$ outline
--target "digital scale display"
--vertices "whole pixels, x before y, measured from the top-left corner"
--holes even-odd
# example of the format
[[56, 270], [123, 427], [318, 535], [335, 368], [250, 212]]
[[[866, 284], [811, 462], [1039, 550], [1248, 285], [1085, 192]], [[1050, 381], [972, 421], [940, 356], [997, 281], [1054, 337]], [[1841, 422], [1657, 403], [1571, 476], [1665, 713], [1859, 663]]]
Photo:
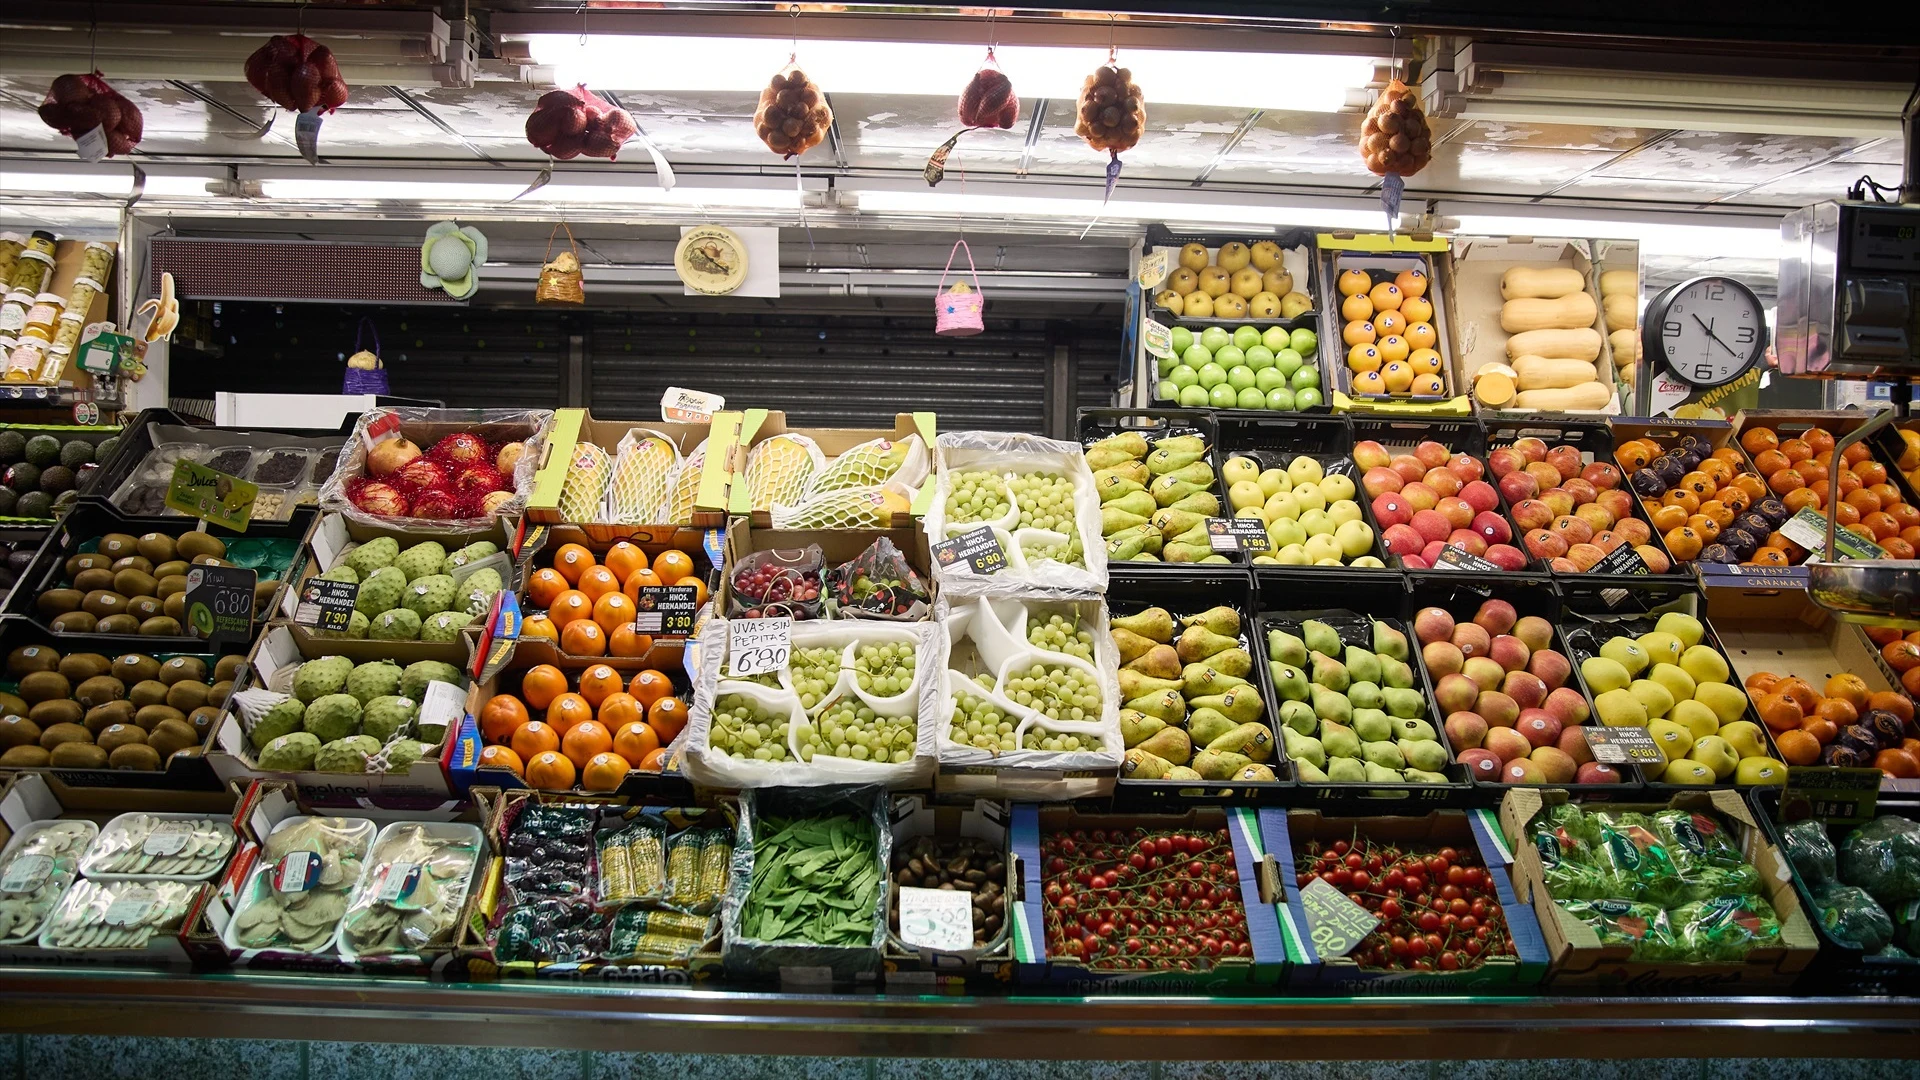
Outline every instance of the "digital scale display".
[[1916, 225], [1912, 212], [1881, 213], [1868, 208], [1853, 211], [1848, 263], [1852, 268], [1861, 269], [1902, 271], [1920, 273], [1920, 225]]
[[1916, 226], [1880, 225], [1869, 224], [1867, 228], [1867, 235], [1873, 238], [1884, 238], [1900, 240], [1909, 240], [1914, 239], [1917, 233]]

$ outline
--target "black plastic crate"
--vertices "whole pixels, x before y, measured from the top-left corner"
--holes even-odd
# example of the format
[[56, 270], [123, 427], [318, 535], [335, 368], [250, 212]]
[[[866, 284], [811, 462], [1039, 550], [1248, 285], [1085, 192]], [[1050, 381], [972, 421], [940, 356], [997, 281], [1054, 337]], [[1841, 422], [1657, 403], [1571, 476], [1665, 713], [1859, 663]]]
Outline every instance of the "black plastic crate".
[[[1205, 459], [1215, 475], [1210, 490], [1220, 504], [1218, 516], [1232, 516], [1221, 474], [1222, 457], [1214, 414], [1207, 410], [1162, 409], [1082, 408], [1077, 413], [1077, 437], [1084, 448], [1112, 435], [1136, 431], [1146, 438], [1150, 446], [1157, 439], [1193, 434], [1204, 438], [1208, 447]], [[1238, 551], [1225, 553], [1228, 563], [1171, 563], [1164, 561], [1109, 560], [1109, 576], [1154, 575], [1171, 572], [1240, 577], [1246, 573], [1246, 556]]]
[[[1491, 472], [1491, 454], [1497, 450], [1510, 448], [1522, 438], [1536, 438], [1546, 443], [1549, 449], [1564, 445], [1578, 450], [1584, 465], [1599, 463], [1619, 469], [1613, 454], [1615, 439], [1609, 424], [1600, 420], [1580, 420], [1552, 417], [1503, 418], [1493, 416], [1482, 421], [1487, 443], [1489, 476]], [[1515, 530], [1515, 544], [1529, 556], [1531, 568], [1549, 573], [1556, 579], [1589, 583], [1631, 583], [1642, 577], [1657, 577], [1661, 575], [1631, 575], [1553, 570], [1546, 559], [1534, 558], [1521, 541], [1524, 532], [1513, 515], [1514, 504], [1501, 492], [1507, 515]], [[1626, 491], [1631, 516], [1645, 525], [1649, 533], [1647, 543], [1669, 560], [1669, 573], [1684, 572], [1671, 558], [1658, 531], [1654, 529], [1640, 499], [1627, 487], [1623, 473], [1616, 489]]]
[[[73, 472], [73, 482], [58, 492], [48, 493], [56, 497], [72, 491], [69, 501], [93, 492], [99, 481], [105, 465], [97, 460], [99, 444], [122, 434], [122, 429], [113, 427], [26, 423], [0, 423], [0, 433], [13, 432], [27, 440], [40, 436], [52, 437], [60, 443], [63, 451], [68, 443], [78, 441], [93, 447], [93, 454], [88, 463], [77, 466], [66, 466]], [[0, 517], [0, 526], [49, 526], [66, 510], [64, 506], [55, 507], [51, 498], [48, 513], [40, 515], [22, 514], [17, 507]], [[24, 491], [14, 489], [17, 496], [42, 489], [38, 478], [44, 474], [44, 467], [38, 467], [33, 487], [22, 484]], [[12, 465], [25, 459], [16, 457], [5, 463], [9, 480], [13, 480]], [[56, 457], [54, 464], [63, 465], [64, 459]]]
[[[52, 528], [51, 524], [43, 526], [13, 525], [0, 525], [0, 555], [4, 555], [4, 562], [0, 564], [0, 601], [9, 593], [17, 580], [31, 565], [34, 557], [44, 543]], [[0, 610], [4, 610], [4, 604], [0, 603]]]
[[[1578, 664], [1559, 629], [1561, 596], [1553, 581], [1452, 571], [1416, 571], [1409, 574], [1409, 627], [1421, 610], [1432, 606], [1444, 609], [1458, 622], [1470, 621], [1485, 600], [1498, 599], [1511, 603], [1518, 617], [1536, 616], [1545, 619], [1552, 628], [1551, 648], [1567, 659], [1570, 670], [1562, 685], [1580, 696], [1588, 711], [1587, 723], [1594, 723], [1591, 697], [1580, 675]], [[1621, 784], [1557, 784], [1577, 789], [1585, 800], [1613, 801], [1642, 797], [1643, 779], [1632, 766], [1620, 767]], [[1543, 786], [1514, 784], [1472, 776], [1476, 786], [1502, 791], [1513, 786]], [[1425, 664], [1424, 649], [1417, 649], [1429, 682], [1436, 688], [1435, 705], [1440, 681]]]
[[[1210, 326], [1219, 326], [1230, 330], [1241, 325], [1279, 325], [1288, 329], [1305, 328], [1318, 332], [1319, 305], [1322, 292], [1319, 288], [1315, 231], [1303, 228], [1268, 228], [1263, 231], [1198, 231], [1172, 228], [1156, 222], [1147, 226], [1144, 247], [1149, 251], [1158, 247], [1179, 248], [1192, 242], [1208, 247], [1212, 259], [1222, 244], [1236, 242], [1252, 245], [1261, 241], [1273, 241], [1286, 250], [1306, 248], [1305, 277], [1294, 280], [1292, 291], [1304, 293], [1316, 306], [1290, 319], [1282, 318], [1261, 319], [1250, 315], [1242, 319], [1172, 316], [1170, 312], [1153, 306], [1151, 294], [1144, 298], [1148, 316], [1172, 325], [1183, 325], [1196, 332]], [[1168, 273], [1179, 267], [1177, 249], [1169, 258]], [[1322, 387], [1326, 387], [1326, 372], [1322, 370]], [[1322, 340], [1321, 354], [1326, 351]]]
[[[1267, 669], [1267, 656], [1263, 639], [1256, 627], [1257, 609], [1251, 581], [1244, 573], [1238, 578], [1187, 576], [1164, 574], [1111, 581], [1106, 598], [1111, 618], [1128, 617], [1157, 606], [1170, 612], [1176, 621], [1224, 604], [1240, 613], [1242, 643], [1252, 657], [1253, 667], [1246, 680], [1260, 693], [1266, 714], [1260, 719], [1278, 738], [1277, 704]], [[1283, 803], [1295, 784], [1294, 770], [1276, 743], [1271, 759], [1264, 763], [1276, 773], [1275, 782], [1149, 780], [1128, 778], [1123, 771], [1113, 794], [1114, 806], [1132, 809], [1201, 802], [1225, 802], [1237, 804]]]
[[[38, 599], [45, 591], [71, 584], [66, 562], [74, 555], [94, 550], [99, 537], [113, 532], [141, 536], [155, 531], [173, 536], [196, 531], [196, 522], [188, 518], [158, 519], [126, 518], [104, 505], [83, 501], [50, 533], [6, 600], [4, 613], [32, 623], [61, 643], [62, 651], [83, 650], [114, 654], [128, 651], [198, 653], [206, 651], [204, 640], [192, 635], [158, 636], [134, 634], [56, 633], [51, 626], [53, 617], [40, 609]], [[255, 568], [262, 579], [297, 580], [304, 539], [315, 517], [311, 508], [302, 508], [290, 521], [258, 524], [241, 534], [213, 526], [203, 530], [229, 544], [230, 563]], [[255, 631], [270, 617], [278, 602], [278, 594], [255, 604]], [[270, 541], [266, 551], [252, 541]], [[240, 645], [230, 651], [245, 652], [248, 646]]]
[[[349, 415], [338, 427], [317, 429], [213, 427], [161, 408], [144, 409], [125, 428], [111, 460], [104, 462], [90, 489], [84, 494], [83, 501], [97, 503], [132, 521], [157, 524], [192, 520], [173, 515], [132, 515], [111, 501], [154, 448], [152, 425], [171, 425], [240, 435], [261, 434], [260, 446], [272, 445], [273, 437], [311, 439], [337, 436], [343, 444], [353, 431], [359, 414]], [[295, 511], [295, 519], [312, 508], [303, 507]]]
[[[1820, 942], [1820, 950], [1796, 985], [1796, 989], [1808, 993], [1854, 996], [1920, 996], [1920, 958], [1880, 956], [1839, 943], [1824, 925], [1820, 908], [1814, 902], [1810, 883], [1793, 867], [1792, 879], [1797, 896]], [[1772, 786], [1753, 789], [1749, 799], [1769, 841], [1786, 853], [1783, 839], [1782, 808], [1787, 801], [1783, 787]], [[1920, 800], [1883, 797], [1878, 800], [1876, 816], [1892, 815], [1920, 821]], [[1827, 825], [1825, 831], [1837, 849], [1853, 825]], [[1790, 858], [1783, 861], [1794, 867]]]
[[[1637, 620], [1629, 619], [1622, 631], [1638, 635], [1651, 631], [1658, 615], [1647, 614], [1689, 598], [1704, 629], [1702, 643], [1712, 646], [1728, 664], [1729, 678], [1738, 680], [1729, 651], [1706, 616], [1706, 601], [1696, 580], [1667, 576], [1629, 588], [1615, 584], [1594, 587], [1583, 584], [1560, 583], [1562, 605], [1557, 627], [1566, 641], [1576, 673], [1584, 660], [1596, 654], [1611, 634], [1605, 624], [1597, 625], [1583, 616], [1618, 617], [1643, 616]], [[1729, 781], [1712, 785], [1680, 785], [1663, 782], [1657, 770], [1640, 769], [1648, 800], [1663, 800], [1678, 792], [1718, 788], [1746, 787]], [[1742, 718], [1758, 726], [1774, 761], [1782, 760], [1769, 732], [1739, 682], [1731, 682], [1747, 699]], [[1589, 723], [1600, 724], [1597, 708]]]
[[[1431, 441], [1445, 446], [1454, 454], [1464, 453], [1479, 461], [1482, 470], [1481, 479], [1493, 487], [1496, 502], [1491, 511], [1504, 517], [1509, 529], [1513, 528], [1510, 509], [1488, 470], [1486, 433], [1478, 421], [1470, 418], [1433, 418], [1354, 415], [1351, 419], [1355, 452], [1361, 442], [1377, 442], [1391, 455], [1411, 454], [1420, 443]], [[1401, 569], [1423, 569], [1419, 567], [1406, 567], [1402, 557], [1390, 553], [1385, 529], [1381, 529], [1380, 543], [1390, 565]], [[1545, 574], [1528, 560], [1519, 571], [1483, 570], [1477, 572], [1495, 574]], [[1516, 533], [1509, 542], [1527, 558]], [[1365, 469], [1356, 468], [1363, 496]], [[1370, 514], [1372, 497], [1368, 496]]]

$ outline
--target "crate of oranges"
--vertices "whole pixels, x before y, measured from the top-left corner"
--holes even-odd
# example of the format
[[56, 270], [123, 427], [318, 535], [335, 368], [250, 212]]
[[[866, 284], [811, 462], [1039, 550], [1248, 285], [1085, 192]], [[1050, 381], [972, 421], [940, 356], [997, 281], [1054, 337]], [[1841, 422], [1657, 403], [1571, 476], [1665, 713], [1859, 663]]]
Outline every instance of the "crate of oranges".
[[684, 677], [677, 682], [668, 672], [649, 668], [626, 673], [605, 662], [567, 668], [545, 663], [505, 670], [471, 688], [467, 712], [474, 718], [483, 742], [474, 783], [501, 787], [617, 794], [629, 797], [691, 796], [691, 787], [669, 767], [672, 741], [686, 728], [690, 712]]
[[635, 627], [643, 589], [664, 586], [692, 587], [696, 609], [707, 604], [709, 589], [703, 555], [668, 546], [652, 553], [631, 541], [594, 542], [561, 528], [549, 540], [549, 547], [532, 557], [536, 565], [527, 573], [522, 605], [524, 619], [517, 647], [521, 660], [546, 660], [608, 658], [624, 669], [639, 666], [678, 667], [682, 646], [679, 639], [659, 639]]
[[1632, 423], [1616, 421], [1615, 434], [1630, 436], [1616, 445], [1613, 455], [1631, 490], [1639, 500], [1661, 544], [1677, 565], [1694, 562], [1790, 566], [1785, 539], [1778, 531], [1793, 515], [1737, 447], [1729, 444], [1733, 429], [1723, 422], [1671, 422]]
[[1752, 560], [1777, 565], [1799, 565], [1811, 557], [1807, 542], [1814, 536], [1824, 537], [1827, 513], [1833, 513], [1839, 526], [1869, 540], [1891, 559], [1913, 559], [1920, 548], [1920, 510], [1904, 477], [1876, 458], [1866, 440], [1842, 450], [1837, 494], [1829, 488], [1835, 440], [1868, 421], [1869, 414], [1855, 412], [1811, 420], [1791, 414], [1742, 413], [1735, 421], [1739, 444], [1771, 492], [1797, 520], [1784, 533], [1776, 532], [1767, 545], [1783, 552], [1784, 562], [1764, 549]]
[[1889, 781], [1909, 781], [1904, 784], [1883, 782], [1883, 787], [1920, 790], [1920, 730], [1914, 726], [1914, 703], [1906, 694], [1892, 690], [1874, 690], [1860, 674], [1845, 672], [1832, 675], [1818, 688], [1806, 679], [1762, 670], [1746, 679], [1745, 687], [1764, 724], [1768, 727], [1783, 759], [1790, 765], [1817, 765], [1879, 768]]

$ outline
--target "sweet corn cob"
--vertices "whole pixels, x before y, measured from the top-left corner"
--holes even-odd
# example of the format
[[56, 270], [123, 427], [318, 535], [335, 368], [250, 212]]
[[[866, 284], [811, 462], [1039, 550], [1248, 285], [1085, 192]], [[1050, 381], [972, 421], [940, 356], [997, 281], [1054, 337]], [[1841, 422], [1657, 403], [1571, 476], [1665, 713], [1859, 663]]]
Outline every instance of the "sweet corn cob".
[[798, 502], [817, 466], [807, 441], [791, 435], [780, 435], [762, 442], [750, 454], [746, 474], [751, 500], [751, 508], [756, 511], [770, 511], [775, 504], [788, 504]]
[[664, 439], [648, 436], [634, 440], [631, 435], [622, 442], [610, 486], [611, 505], [608, 520], [625, 524], [648, 524], [658, 522], [665, 513], [665, 502], [677, 451]]
[[611, 471], [611, 459], [605, 450], [593, 444], [583, 442], [575, 446], [569, 463], [568, 474], [558, 506], [562, 519], [569, 522], [590, 523], [600, 521], [605, 491]]

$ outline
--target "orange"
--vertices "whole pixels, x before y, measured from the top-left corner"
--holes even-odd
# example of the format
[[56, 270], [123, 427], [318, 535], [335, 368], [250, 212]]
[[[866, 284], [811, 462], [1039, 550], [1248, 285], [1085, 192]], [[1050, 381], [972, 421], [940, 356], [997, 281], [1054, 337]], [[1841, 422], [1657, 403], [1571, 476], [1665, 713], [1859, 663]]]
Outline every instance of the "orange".
[[630, 598], [637, 601], [642, 587], [660, 586], [664, 584], [652, 570], [643, 568], [628, 576], [623, 585], [623, 593]]
[[652, 650], [653, 642], [651, 636], [637, 633], [629, 623], [615, 627], [609, 632], [609, 655], [616, 657], [631, 658], [643, 657]]
[[1790, 766], [1801, 766], [1813, 764], [1817, 761], [1821, 750], [1821, 744], [1812, 733], [1802, 730], [1796, 729], [1791, 731], [1775, 732], [1774, 740], [1783, 760]]
[[581, 786], [587, 791], [608, 792], [617, 790], [632, 768], [626, 758], [614, 753], [601, 753], [593, 756], [583, 768]]
[[591, 706], [580, 694], [569, 693], [561, 695], [552, 702], [545, 713], [545, 723], [561, 737], [579, 724], [592, 720], [594, 714]]
[[1432, 303], [1416, 293], [1407, 293], [1403, 286], [1403, 292], [1407, 296], [1398, 312], [1408, 320], [1409, 325], [1431, 321], [1434, 309]]
[[1623, 472], [1630, 475], [1649, 463], [1653, 455], [1645, 446], [1636, 442], [1631, 442], [1620, 447], [1616, 452], [1616, 460]]
[[1814, 716], [1806, 719], [1803, 723], [1801, 729], [1811, 735], [1823, 746], [1829, 744], [1838, 737], [1839, 728], [1830, 721]]
[[676, 549], [668, 549], [655, 558], [651, 568], [664, 584], [676, 584], [683, 578], [693, 573], [694, 567], [692, 558], [684, 552]]
[[564, 544], [555, 551], [552, 563], [554, 569], [571, 585], [577, 585], [584, 571], [596, 563], [592, 552], [581, 544]]
[[1663, 539], [1670, 554], [1677, 560], [1684, 562], [1691, 561], [1697, 557], [1703, 545], [1703, 541], [1698, 532], [1691, 528], [1682, 526], [1667, 533]]
[[652, 751], [644, 757], [636, 767], [639, 771], [658, 772], [663, 771], [666, 766], [669, 754], [667, 747], [662, 747]]
[[1768, 693], [1781, 681], [1781, 677], [1772, 673], [1762, 671], [1748, 677], [1743, 684], [1752, 696], [1763, 696]]
[[590, 600], [597, 600], [606, 594], [619, 592], [620, 582], [612, 570], [604, 566], [593, 566], [583, 571], [579, 583], [579, 588]]
[[493, 696], [484, 704], [479, 717], [479, 722], [484, 738], [490, 743], [503, 743], [508, 741], [519, 726], [531, 720], [525, 704], [519, 698], [502, 694]]
[[622, 689], [606, 696], [596, 707], [596, 718], [610, 730], [616, 730], [629, 723], [644, 722], [644, 710], [634, 698]]
[[1350, 347], [1372, 344], [1377, 336], [1375, 328], [1371, 322], [1351, 321], [1346, 324], [1343, 330], [1343, 343]]
[[1697, 471], [1705, 474], [1713, 480], [1716, 485], [1723, 485], [1729, 481], [1733, 474], [1732, 466], [1720, 459], [1709, 458], [1701, 462]]
[[530, 721], [514, 732], [510, 744], [514, 753], [530, 764], [538, 754], [557, 750], [560, 744], [560, 737], [550, 725], [540, 721]]
[[544, 614], [533, 614], [524, 619], [520, 634], [521, 639], [538, 638], [558, 642], [559, 634], [550, 617]]
[[1812, 714], [1818, 705], [1819, 696], [1805, 679], [1794, 675], [1781, 680], [1775, 687], [1775, 692], [1786, 693], [1793, 697], [1805, 714]]
[[659, 737], [651, 727], [641, 722], [630, 722], [617, 727], [613, 742], [614, 751], [631, 761], [644, 761], [647, 756], [660, 747]]
[[563, 651], [574, 656], [605, 656], [607, 645], [607, 635], [598, 624], [589, 619], [580, 619], [568, 624], [562, 629], [561, 642]]
[[1865, 706], [1871, 696], [1871, 692], [1861, 677], [1852, 673], [1840, 673], [1829, 678], [1825, 687], [1826, 696], [1844, 699], [1857, 710]]
[[1653, 526], [1663, 532], [1679, 528], [1685, 525], [1689, 516], [1685, 508], [1677, 505], [1663, 505], [1651, 512], [1651, 518]]
[[579, 693], [596, 711], [611, 694], [622, 692], [624, 688], [624, 680], [610, 665], [599, 664], [586, 669], [580, 676]]
[[628, 691], [644, 707], [650, 709], [655, 703], [673, 694], [672, 679], [662, 672], [649, 669], [637, 673], [631, 681]]
[[568, 581], [557, 571], [550, 568], [542, 568], [533, 572], [528, 581], [527, 590], [529, 598], [535, 606], [542, 608], [550, 607], [556, 598], [568, 589]]
[[1342, 303], [1341, 310], [1342, 317], [1349, 321], [1366, 321], [1372, 318], [1374, 311], [1372, 304], [1365, 294], [1356, 294], [1347, 297]]
[[1776, 450], [1779, 445], [1779, 440], [1775, 432], [1768, 428], [1757, 427], [1745, 431], [1741, 437], [1741, 446], [1750, 454], [1757, 456], [1764, 451]]
[[563, 629], [575, 621], [589, 618], [592, 610], [592, 600], [583, 592], [570, 589], [561, 593], [548, 608], [548, 615], [556, 626]]
[[1920, 760], [1905, 749], [1882, 749], [1877, 755], [1873, 764], [1889, 777], [1905, 779], [1920, 777]]
[[1824, 504], [1824, 497], [1822, 493], [1812, 488], [1801, 488], [1786, 493], [1782, 501], [1789, 511], [1796, 512], [1802, 509], [1811, 508], [1820, 509]]
[[1782, 495], [1802, 487], [1806, 486], [1806, 479], [1800, 474], [1790, 469], [1784, 469], [1773, 474], [1768, 481], [1769, 488], [1777, 495]]
[[1859, 712], [1852, 703], [1842, 698], [1828, 697], [1820, 700], [1813, 714], [1842, 728], [1858, 722]]
[[1396, 277], [1395, 284], [1404, 296], [1417, 298], [1424, 296], [1427, 288], [1427, 278], [1423, 270], [1416, 268], [1401, 271]]
[[1792, 565], [1792, 561], [1789, 555], [1782, 549], [1771, 547], [1762, 547], [1749, 562], [1764, 566], [1784, 567]]
[[688, 717], [688, 706], [678, 697], [663, 697], [651, 705], [648, 710], [648, 723], [665, 743], [671, 743], [684, 727]]
[[1832, 433], [1823, 429], [1813, 428], [1803, 433], [1802, 438], [1818, 454], [1830, 454], [1835, 444], [1835, 439]]
[[1850, 445], [1842, 454], [1842, 460], [1850, 466], [1868, 459], [1871, 455], [1869, 447], [1863, 442]]
[[644, 552], [636, 545], [627, 541], [618, 541], [608, 551], [602, 562], [615, 576], [617, 580], [624, 582], [634, 571], [648, 567], [648, 560]]
[[519, 756], [507, 746], [497, 745], [489, 745], [482, 749], [479, 760], [480, 765], [507, 769], [517, 776], [524, 777], [524, 766]]
[[1881, 691], [1871, 694], [1868, 704], [1869, 711], [1885, 711], [1893, 713], [1905, 723], [1910, 723], [1914, 716], [1914, 706], [1912, 701], [1902, 694], [1890, 691]]
[[535, 710], [544, 710], [560, 695], [567, 691], [568, 681], [564, 673], [554, 665], [542, 664], [529, 669], [522, 675], [521, 696], [529, 707]]
[[1766, 498], [1768, 494], [1764, 481], [1759, 477], [1750, 473], [1742, 473], [1734, 478], [1732, 482], [1733, 486], [1743, 491], [1753, 500], [1760, 500]]
[[612, 738], [605, 727], [597, 721], [587, 720], [574, 725], [568, 729], [562, 739], [562, 752], [578, 766], [583, 768], [595, 755], [611, 751], [613, 745]]
[[537, 789], [554, 790], [565, 790], [573, 788], [576, 772], [574, 764], [558, 752], [549, 750], [538, 754], [527, 760], [526, 779], [528, 784]]
[[1804, 439], [1790, 438], [1780, 442], [1778, 452], [1785, 456], [1789, 462], [1797, 462], [1809, 460], [1814, 456], [1814, 450]]
[[1382, 282], [1373, 287], [1369, 294], [1369, 298], [1377, 311], [1397, 311], [1403, 302], [1404, 296], [1396, 283]]
[[1764, 695], [1755, 704], [1763, 723], [1773, 731], [1797, 730], [1805, 717], [1798, 702], [1788, 695], [1776, 692]]
[[1899, 523], [1890, 515], [1883, 511], [1864, 515], [1861, 520], [1861, 524], [1870, 530], [1875, 541], [1897, 536], [1900, 531]]
[[621, 592], [615, 590], [597, 597], [594, 603], [591, 618], [610, 638], [618, 631], [625, 630], [632, 634], [632, 625], [636, 615], [635, 604]]
[[1681, 506], [1690, 515], [1696, 512], [1701, 501], [1696, 493], [1688, 489], [1676, 487], [1663, 495], [1662, 499], [1663, 505]]
[[1877, 461], [1863, 460], [1853, 464], [1850, 471], [1864, 484], [1869, 486], [1886, 483], [1888, 479], [1887, 469]]

